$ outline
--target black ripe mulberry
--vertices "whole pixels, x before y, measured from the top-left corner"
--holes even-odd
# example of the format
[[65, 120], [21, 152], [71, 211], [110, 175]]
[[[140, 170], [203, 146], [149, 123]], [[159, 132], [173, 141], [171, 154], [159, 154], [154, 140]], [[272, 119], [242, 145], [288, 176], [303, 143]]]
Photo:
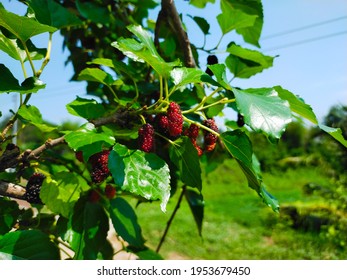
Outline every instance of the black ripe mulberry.
[[[204, 140], [205, 150], [208, 152], [214, 150], [217, 140], [218, 136], [215, 134], [209, 131], [205, 130], [204, 133]], [[219, 131], [214, 119], [208, 119], [204, 121], [203, 124], [204, 125], [209, 128], [216, 132], [220, 132]]]
[[91, 156], [89, 160], [91, 164], [91, 173], [92, 181], [95, 183], [100, 183], [106, 179], [110, 174], [110, 172], [108, 168], [108, 159], [110, 152], [109, 150], [105, 150]]
[[29, 179], [27, 183], [26, 188], [25, 198], [29, 203], [42, 204], [42, 202], [39, 195], [43, 181], [46, 178], [44, 174], [38, 173], [34, 173]]
[[[218, 64], [218, 58], [214, 55], [209, 55], [207, 58], [207, 64], [210, 65]], [[208, 68], [207, 68], [205, 72], [209, 75], [212, 76], [214, 75], [212, 71]]]
[[143, 151], [148, 153], [152, 151], [154, 148], [155, 141], [154, 140], [154, 129], [152, 125], [147, 123], [148, 124], [144, 124], [138, 131], [138, 141], [139, 149]]
[[245, 125], [244, 119], [244, 116], [239, 113], [238, 112], [237, 119], [237, 124], [240, 128], [241, 127]]
[[173, 137], [177, 137], [181, 135], [183, 128], [183, 118], [180, 107], [177, 103], [173, 102], [171, 102], [167, 111], [168, 123], [168, 127], [169, 135]]

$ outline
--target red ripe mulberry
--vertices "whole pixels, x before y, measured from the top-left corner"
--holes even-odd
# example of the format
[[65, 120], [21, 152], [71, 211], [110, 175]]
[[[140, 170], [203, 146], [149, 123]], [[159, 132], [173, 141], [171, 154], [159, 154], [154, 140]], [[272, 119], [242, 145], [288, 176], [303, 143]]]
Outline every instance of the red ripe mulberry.
[[115, 197], [116, 193], [116, 188], [110, 185], [106, 185], [105, 190], [105, 194], [108, 199], [113, 199]]
[[148, 124], [145, 124], [139, 129], [138, 134], [138, 141], [139, 149], [145, 152], [151, 152], [154, 148], [155, 141], [154, 140], [154, 129], [152, 125], [147, 123]]
[[173, 102], [171, 102], [168, 109], [167, 113], [168, 121], [168, 129], [170, 136], [175, 137], [177, 137], [181, 135], [183, 128], [183, 118], [180, 107], [177, 103]]
[[101, 198], [100, 194], [100, 190], [98, 190], [92, 189], [89, 193], [89, 197], [88, 197], [90, 202], [95, 203], [97, 203], [100, 199]]
[[110, 152], [109, 150], [105, 150], [91, 156], [89, 160], [91, 164], [92, 168], [91, 174], [92, 180], [95, 183], [99, 183], [105, 180], [110, 174], [110, 172], [108, 168], [108, 159]]
[[199, 126], [198, 126], [195, 124], [191, 124], [189, 128], [185, 130], [184, 135], [188, 136], [191, 140], [193, 139], [197, 139], [197, 138], [199, 134]]
[[75, 154], [76, 159], [82, 163], [84, 162], [83, 156], [83, 152], [81, 151], [77, 151]]
[[46, 178], [45, 175], [44, 175], [40, 173], [34, 173], [29, 179], [27, 183], [26, 188], [25, 199], [30, 203], [42, 204], [42, 202], [39, 196], [41, 187], [44, 179]]
[[196, 149], [198, 153], [199, 157], [200, 156], [203, 154], [203, 150], [201, 148], [197, 143], [197, 139], [199, 134], [199, 126], [198, 126], [195, 124], [191, 124], [189, 128], [185, 130], [184, 135], [188, 136], [190, 139], [193, 145]]
[[169, 121], [167, 116], [163, 114], [160, 114], [155, 117], [155, 125], [159, 132], [165, 134], [167, 134], [168, 133]]
[[[217, 140], [218, 136], [209, 131], [205, 130], [204, 133], [204, 138], [205, 150], [208, 152], [214, 150]], [[204, 125], [209, 128], [216, 132], [219, 132], [218, 128], [214, 120], [215, 119], [208, 119], [204, 121], [203, 124]]]

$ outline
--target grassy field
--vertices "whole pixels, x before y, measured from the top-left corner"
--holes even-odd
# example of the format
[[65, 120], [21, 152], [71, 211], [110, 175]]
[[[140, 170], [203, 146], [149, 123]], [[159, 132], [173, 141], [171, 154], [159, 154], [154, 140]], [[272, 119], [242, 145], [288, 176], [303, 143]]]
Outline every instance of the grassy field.
[[[289, 225], [284, 222], [280, 214], [275, 213], [261, 201], [255, 192], [247, 187], [246, 179], [233, 160], [229, 160], [206, 178], [204, 180], [203, 194], [205, 199], [205, 214], [203, 226], [202, 237], [199, 236], [193, 217], [186, 201], [184, 200], [171, 226], [165, 242], [162, 247], [160, 252], [165, 259], [304, 259], [347, 259], [347, 252], [328, 241], [322, 233], [306, 232], [292, 229]], [[324, 186], [331, 183], [319, 168], [302, 168], [295, 170], [289, 170], [275, 174], [264, 174], [264, 180], [268, 186], [269, 191], [277, 197], [282, 207], [290, 204], [299, 205], [311, 205], [324, 203], [321, 197], [303, 195], [302, 186], [312, 182]], [[138, 218], [149, 247], [155, 249], [158, 244], [170, 216], [178, 199], [178, 193], [169, 202], [167, 213], [161, 213], [158, 203], [143, 203], [137, 209]], [[132, 201], [133, 205], [137, 202]]]

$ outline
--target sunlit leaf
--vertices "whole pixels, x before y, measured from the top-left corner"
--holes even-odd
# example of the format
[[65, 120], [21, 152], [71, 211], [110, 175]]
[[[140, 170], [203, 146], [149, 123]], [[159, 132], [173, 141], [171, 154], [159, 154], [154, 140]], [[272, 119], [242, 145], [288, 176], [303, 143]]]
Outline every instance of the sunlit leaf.
[[164, 213], [166, 210], [166, 205], [170, 196], [170, 174], [168, 166], [165, 161], [164, 161], [155, 154], [151, 153], [146, 153], [139, 150], [131, 150], [120, 144], [116, 144], [110, 154], [108, 165], [113, 178], [116, 184], [124, 190], [143, 197], [148, 200], [161, 200], [161, 208]]
[[245, 9], [241, 6], [239, 4], [240, 1], [225, 0], [221, 0], [221, 7], [222, 13], [217, 16], [218, 23], [224, 35], [233, 30], [253, 26], [258, 15], [249, 14], [247, 9]]
[[215, 0], [190, 0], [190, 2], [189, 3], [194, 6], [200, 8], [205, 8], [206, 4], [209, 3], [215, 3]]
[[243, 78], [248, 78], [256, 74], [261, 72], [265, 69], [272, 67], [274, 58], [270, 56], [263, 55], [263, 54], [257, 51], [244, 48], [233, 43], [227, 50], [230, 54], [226, 59], [226, 64], [229, 69], [236, 77]]
[[77, 178], [75, 174], [66, 172], [60, 172], [55, 176], [55, 180], [49, 177], [45, 179], [41, 188], [40, 197], [43, 202], [48, 208], [54, 212], [62, 215], [65, 217], [69, 217], [73, 208], [79, 197], [82, 190], [80, 184], [80, 182]]
[[98, 82], [102, 84], [108, 85], [112, 85], [114, 82], [114, 80], [111, 75], [100, 69], [96, 68], [87, 68], [83, 70], [82, 70], [78, 76], [78, 80], [83, 80], [95, 82]]
[[43, 25], [34, 19], [23, 16], [20, 16], [12, 13], [5, 10], [1, 3], [0, 6], [0, 26], [2, 26], [9, 31], [18, 38], [24, 42], [25, 42], [32, 37], [39, 34], [47, 32], [54, 32], [58, 29], [47, 25]]
[[275, 86], [274, 88], [278, 93], [280, 98], [289, 102], [290, 107], [291, 111], [299, 115], [300, 116], [305, 118], [315, 124], [319, 124], [318, 123], [316, 116], [313, 111], [311, 106], [305, 103], [304, 100], [285, 89], [284, 89], [280, 86]]
[[46, 123], [43, 121], [42, 116], [38, 108], [32, 105], [24, 105], [26, 106], [21, 106], [19, 110], [18, 111], [18, 115], [21, 120], [26, 123], [30, 123], [38, 128], [43, 132], [50, 132], [56, 129], [56, 127]]
[[335, 128], [329, 127], [325, 125], [321, 124], [319, 124], [319, 128], [326, 132], [327, 133], [340, 143], [347, 148], [347, 140], [343, 138], [342, 132], [340, 128]]
[[114, 137], [104, 133], [100, 133], [96, 130], [94, 125], [90, 123], [89, 123], [85, 125], [84, 125], [79, 129], [75, 131], [69, 133], [65, 135], [65, 139], [68, 144], [72, 149], [76, 150], [80, 150], [85, 146], [94, 144], [99, 142], [104, 144], [105, 145], [109, 146], [113, 145], [115, 141]]
[[235, 89], [234, 87], [233, 92], [235, 94], [236, 102], [239, 111], [244, 117], [244, 122], [256, 131], [260, 131], [272, 139], [276, 139], [280, 138], [285, 129], [287, 124], [291, 122], [292, 116], [289, 106], [289, 104], [286, 100], [282, 100], [274, 89], [270, 88], [251, 89], [243, 90]]
[[86, 99], [78, 97], [74, 101], [66, 105], [67, 109], [70, 114], [84, 118], [88, 120], [89, 120], [101, 117], [104, 113], [105, 110], [103, 106], [99, 103], [92, 99]]

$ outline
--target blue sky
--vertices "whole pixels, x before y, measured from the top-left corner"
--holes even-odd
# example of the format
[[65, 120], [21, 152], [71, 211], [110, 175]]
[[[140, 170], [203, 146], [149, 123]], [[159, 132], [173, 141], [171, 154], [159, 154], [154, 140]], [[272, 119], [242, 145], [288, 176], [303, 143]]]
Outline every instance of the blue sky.
[[[278, 56], [275, 60], [274, 67], [266, 70], [250, 79], [234, 79], [232, 85], [245, 88], [268, 87], [279, 85], [302, 97], [307, 103], [311, 105], [320, 120], [325, 116], [332, 105], [339, 104], [347, 104], [347, 0], [263, 0], [264, 12], [264, 24], [262, 36], [260, 42], [262, 51], [267, 55]], [[70, 119], [78, 120], [67, 113], [65, 105], [74, 100], [76, 95], [85, 96], [85, 82], [68, 82], [72, 74], [72, 65], [63, 65], [68, 52], [62, 53], [62, 39], [57, 31], [53, 37], [53, 48], [50, 62], [42, 74], [41, 78], [47, 85], [45, 90], [40, 91], [34, 95], [30, 103], [38, 107], [45, 119], [57, 123]], [[212, 48], [221, 35], [215, 16], [219, 13], [219, 3], [209, 4], [207, 9], [199, 9], [189, 6], [184, 0], [177, 0], [176, 4], [179, 11], [183, 14], [191, 41], [198, 46], [202, 44], [203, 37], [193, 22], [185, 14], [189, 14], [206, 18], [211, 24], [211, 34], [208, 38], [208, 43]], [[19, 64], [4, 53], [0, 53], [0, 61], [9, 67], [20, 82], [24, 79]], [[5, 116], [15, 105], [15, 99], [13, 95], [0, 94], [0, 110]], [[233, 41], [245, 47], [254, 49], [254, 47], [243, 42], [240, 36], [233, 32], [223, 39], [221, 46]], [[14, 1], [0, 1], [11, 11], [22, 15], [25, 10], [25, 6]], [[41, 47], [46, 47], [48, 35], [44, 34], [35, 37], [36, 44]], [[268, 36], [296, 29], [300, 29], [311, 25], [318, 25], [313, 28], [307, 28], [302, 30], [271, 38], [266, 38]], [[152, 18], [155, 19], [157, 11], [152, 12]], [[202, 54], [201, 62], [205, 62], [205, 58]], [[217, 56], [223, 56], [221, 52], [217, 52]], [[326, 37], [319, 40], [312, 40], [320, 37]]]

